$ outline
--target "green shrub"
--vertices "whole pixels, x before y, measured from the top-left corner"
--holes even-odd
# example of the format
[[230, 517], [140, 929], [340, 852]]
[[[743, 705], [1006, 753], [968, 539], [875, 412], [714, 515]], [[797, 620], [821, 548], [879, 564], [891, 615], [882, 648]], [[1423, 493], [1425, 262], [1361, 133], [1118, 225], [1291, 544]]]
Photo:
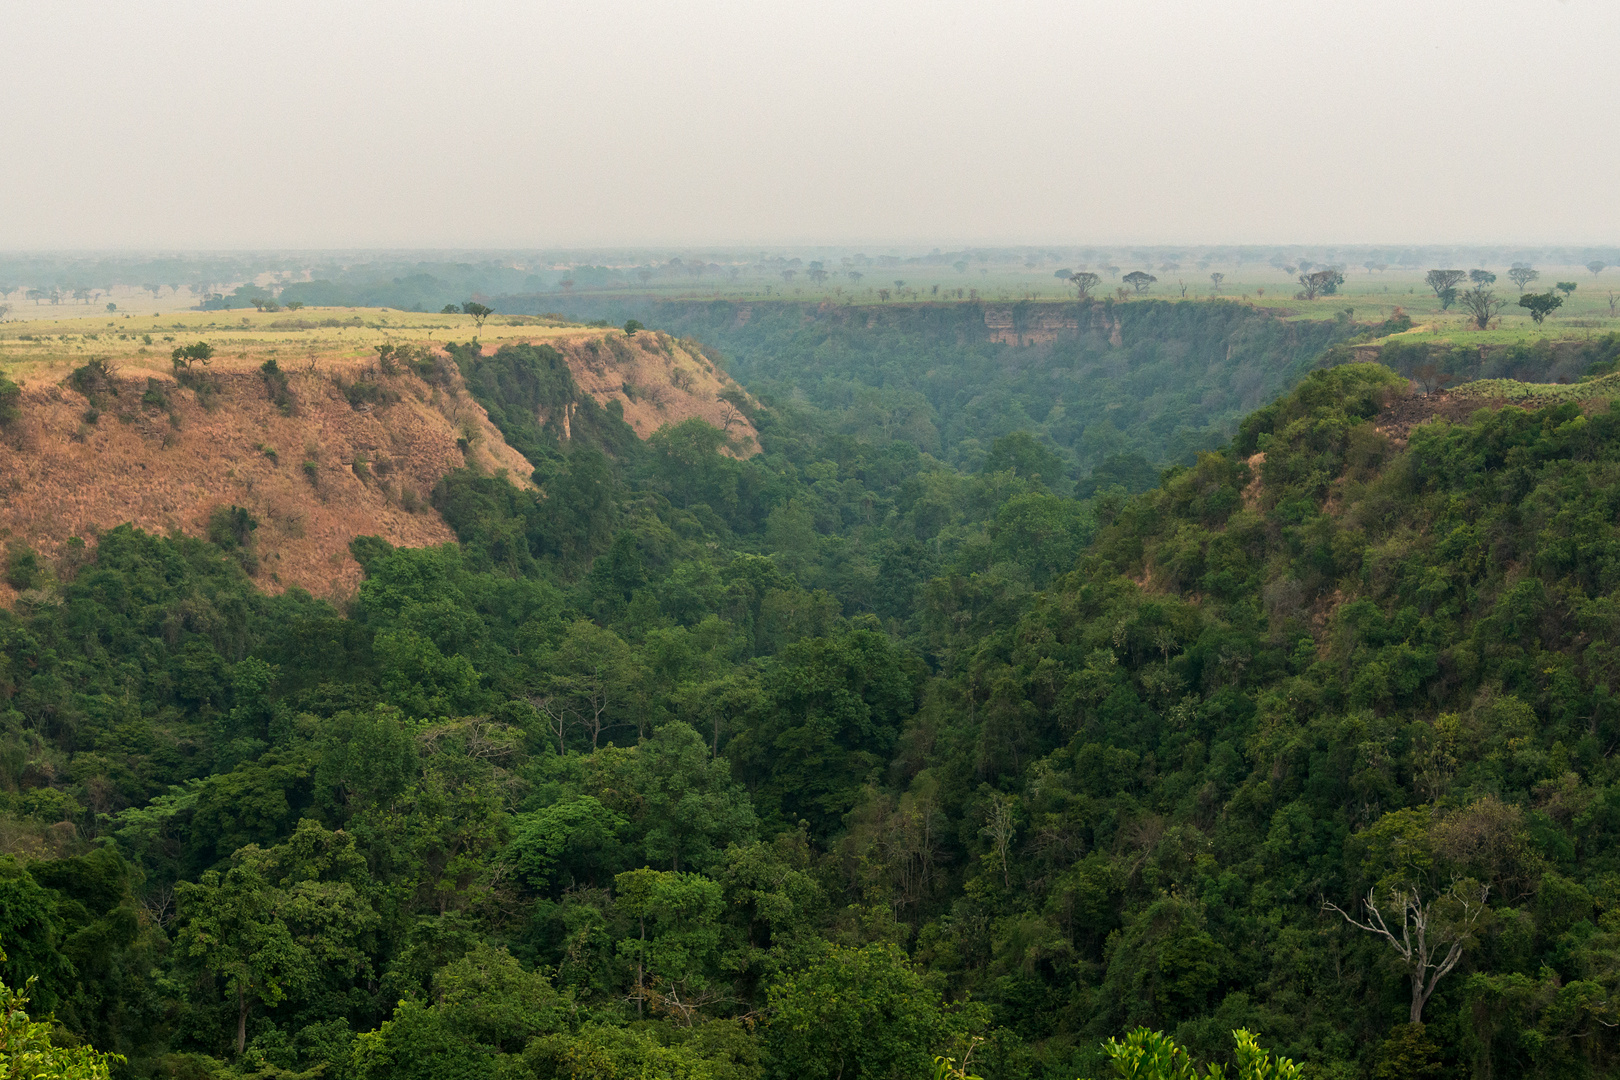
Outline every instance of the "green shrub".
[[273, 358], [265, 361], [260, 368], [261, 377], [265, 383], [271, 401], [282, 415], [288, 416], [292, 415], [294, 404], [287, 375]]
[[104, 392], [109, 392], [116, 396], [118, 390], [111, 380], [115, 371], [105, 358], [93, 357], [70, 374], [69, 383], [74, 389], [87, 397], [92, 398]]
[[21, 386], [0, 373], [0, 427], [8, 426], [16, 421], [21, 415]]
[[5, 581], [14, 588], [20, 590], [37, 587], [44, 582], [44, 568], [37, 554], [32, 548], [20, 543], [13, 543], [8, 549], [5, 564]]
[[390, 399], [390, 393], [378, 383], [364, 379], [343, 387], [344, 394], [352, 408], [358, 410], [366, 406], [374, 407], [388, 403]]
[[248, 573], [253, 573], [258, 565], [254, 549], [254, 534], [260, 524], [247, 508], [233, 505], [215, 507], [210, 515], [206, 537], [223, 551], [234, 556]]

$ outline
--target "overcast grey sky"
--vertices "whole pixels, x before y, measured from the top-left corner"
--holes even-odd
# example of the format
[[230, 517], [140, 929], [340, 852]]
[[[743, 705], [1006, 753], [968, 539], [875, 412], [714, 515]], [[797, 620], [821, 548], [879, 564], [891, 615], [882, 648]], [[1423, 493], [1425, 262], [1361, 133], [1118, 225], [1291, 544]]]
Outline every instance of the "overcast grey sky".
[[0, 87], [9, 150], [0, 161], [0, 249], [109, 247], [574, 246], [633, 244], [916, 243], [1620, 242], [1620, 4], [1612, 0], [1247, 0], [1223, 3], [1158, 0], [663, 2], [125, 2], [5, 4], [0, 10]]

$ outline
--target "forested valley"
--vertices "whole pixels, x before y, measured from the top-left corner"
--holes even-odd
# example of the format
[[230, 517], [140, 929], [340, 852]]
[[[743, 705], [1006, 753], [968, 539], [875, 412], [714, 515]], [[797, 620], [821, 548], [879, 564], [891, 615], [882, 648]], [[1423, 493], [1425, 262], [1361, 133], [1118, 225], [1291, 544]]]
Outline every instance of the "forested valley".
[[786, 305], [639, 316], [717, 346], [753, 397], [737, 395], [759, 445], [691, 419], [643, 440], [579, 389], [547, 346], [452, 347], [449, 357], [507, 441], [535, 465], [536, 491], [469, 468], [450, 474], [431, 496], [459, 542], [419, 550], [355, 538], [364, 584], [342, 608], [297, 589], [267, 595], [248, 578], [252, 530], [223, 528], [209, 540], [114, 527], [81, 555], [51, 562], [12, 542], [4, 572], [21, 597], [0, 629], [0, 979], [56, 1018], [58, 1039], [121, 1055], [114, 1076], [181, 1077], [886, 1079], [942, 1076], [946, 1057], [988, 1080], [1074, 1080], [1108, 1072], [1103, 1041], [1142, 1026], [1168, 1033], [1199, 1062], [1233, 1062], [1236, 1029], [1324, 1078], [1601, 1077], [1620, 1065], [1620, 670], [1620, 408], [1594, 397], [1391, 423], [1426, 406], [1404, 375], [1348, 359], [1347, 342], [1381, 331], [1350, 319], [1287, 323], [1223, 302], [1118, 305], [1122, 344], [1091, 330], [1020, 348], [907, 325], [871, 341]]
[[[1143, 298], [1126, 303], [934, 302], [852, 306], [787, 302], [685, 301], [589, 295], [568, 299], [569, 313], [619, 323], [629, 317], [701, 340], [723, 352], [730, 372], [756, 392], [818, 411], [825, 429], [880, 444], [900, 439], [969, 473], [980, 470], [996, 439], [1020, 431], [1038, 436], [1077, 479], [1081, 496], [1115, 484], [1135, 494], [1157, 484], [1159, 468], [1223, 445], [1240, 419], [1298, 382], [1327, 346], [1389, 334], [1413, 325], [1403, 313], [1383, 323], [1356, 322], [1353, 306], [1316, 320], [1287, 320], [1252, 305], [1233, 302], [1181, 303]], [[555, 296], [503, 297], [502, 310], [541, 312], [560, 302]]]

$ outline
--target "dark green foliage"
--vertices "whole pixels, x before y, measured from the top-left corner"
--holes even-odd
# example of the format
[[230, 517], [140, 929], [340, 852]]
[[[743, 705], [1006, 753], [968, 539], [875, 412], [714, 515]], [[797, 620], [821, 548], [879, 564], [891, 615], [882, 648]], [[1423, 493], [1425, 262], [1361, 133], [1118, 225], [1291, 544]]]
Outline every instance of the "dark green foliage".
[[556, 455], [564, 410], [576, 404], [581, 396], [563, 356], [549, 346], [524, 344], [504, 346], [486, 358], [477, 344], [457, 345], [453, 343], [446, 348], [460, 368], [470, 392], [483, 405], [507, 442], [531, 461], [542, 462]]
[[833, 1080], [844, 1076], [893, 1078], [929, 1075], [932, 1057], [950, 1047], [972, 1021], [969, 1015], [954, 1015], [942, 1004], [939, 991], [910, 968], [903, 953], [891, 945], [874, 944], [858, 950], [833, 947], [771, 993], [772, 1010], [765, 1037], [779, 1074]]
[[1159, 471], [1147, 459], [1139, 454], [1120, 454], [1106, 457], [1092, 469], [1089, 477], [1077, 486], [1077, 495], [1083, 498], [1092, 496], [1110, 487], [1120, 487], [1128, 494], [1137, 494], [1151, 489], [1159, 480]]
[[[260, 368], [260, 375], [264, 382], [270, 400], [284, 417], [292, 415], [294, 408], [294, 401], [287, 376], [273, 358], [265, 361]], [[350, 397], [351, 406], [355, 400]]]
[[387, 404], [395, 400], [395, 395], [382, 385], [369, 379], [362, 379], [342, 386], [345, 398], [354, 409], [359, 410]]
[[146, 382], [146, 387], [142, 396], [142, 406], [166, 411], [169, 406], [169, 398], [162, 385], [158, 380], [149, 377]]
[[7, 547], [5, 563], [5, 581], [13, 588], [19, 590], [33, 588], [43, 583], [45, 576], [45, 568], [37, 553], [29, 546], [14, 541]]
[[21, 386], [0, 373], [0, 428], [8, 427], [21, 417]]
[[225, 551], [232, 551], [249, 546], [259, 522], [244, 508], [233, 505], [226, 507], [218, 507], [210, 515], [207, 535], [210, 541]]
[[208, 539], [222, 551], [236, 556], [247, 572], [252, 573], [258, 566], [254, 552], [254, 534], [260, 523], [247, 509], [234, 505], [216, 507], [210, 514], [207, 532]]
[[113, 369], [106, 359], [93, 357], [84, 364], [71, 372], [68, 381], [73, 388], [94, 403], [99, 400], [102, 394], [111, 394], [117, 397], [118, 389], [113, 380]]

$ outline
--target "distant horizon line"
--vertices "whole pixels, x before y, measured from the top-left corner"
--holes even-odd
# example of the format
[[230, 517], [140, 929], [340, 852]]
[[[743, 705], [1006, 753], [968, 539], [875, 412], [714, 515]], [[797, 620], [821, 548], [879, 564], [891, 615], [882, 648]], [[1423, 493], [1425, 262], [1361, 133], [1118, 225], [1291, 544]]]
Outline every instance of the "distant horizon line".
[[341, 245], [325, 247], [294, 245], [186, 245], [164, 246], [130, 245], [38, 247], [0, 247], [0, 258], [105, 255], [270, 255], [293, 256], [330, 255], [479, 254], [483, 255], [659, 252], [770, 253], [813, 251], [899, 250], [921, 254], [988, 251], [1069, 252], [1090, 249], [1132, 249], [1145, 251], [1294, 250], [1380, 251], [1389, 250], [1510, 250], [1514, 249], [1620, 251], [1620, 241], [1421, 241], [1349, 241], [1313, 241], [1143, 242], [1133, 241], [963, 242], [821, 241], [754, 243], [638, 243], [526, 245]]

